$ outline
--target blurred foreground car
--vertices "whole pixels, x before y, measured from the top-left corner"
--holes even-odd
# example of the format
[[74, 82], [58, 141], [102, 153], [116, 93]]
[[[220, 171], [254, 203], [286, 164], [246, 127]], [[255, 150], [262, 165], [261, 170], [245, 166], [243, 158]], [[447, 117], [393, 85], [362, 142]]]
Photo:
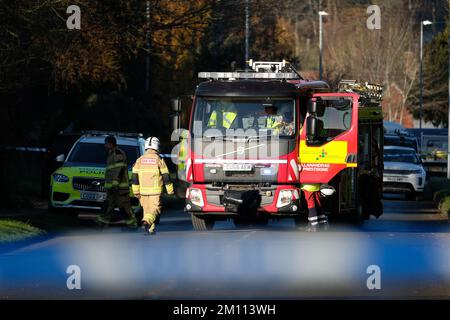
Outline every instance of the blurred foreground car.
[[405, 193], [408, 199], [416, 199], [422, 196], [424, 189], [426, 177], [426, 172], [423, 167], [420, 158], [413, 148], [390, 146], [386, 146], [384, 149], [384, 162], [383, 185], [383, 193]]
[[[107, 152], [104, 145], [104, 139], [109, 134], [115, 135], [117, 140], [118, 147], [122, 149], [127, 155], [128, 169], [131, 185], [131, 172], [132, 166], [135, 162], [144, 152], [144, 140], [141, 135], [135, 134], [113, 133], [91, 133], [85, 134], [77, 140], [67, 155], [62, 154], [57, 157], [57, 161], [63, 162], [63, 165], [59, 168], [51, 175], [50, 190], [49, 210], [55, 211], [59, 209], [72, 209], [71, 212], [76, 213], [80, 210], [95, 211], [100, 211], [106, 199], [106, 191], [104, 184], [106, 161]], [[139, 203], [138, 199], [134, 197], [130, 187], [130, 191], [131, 203], [135, 211], [139, 207]]]

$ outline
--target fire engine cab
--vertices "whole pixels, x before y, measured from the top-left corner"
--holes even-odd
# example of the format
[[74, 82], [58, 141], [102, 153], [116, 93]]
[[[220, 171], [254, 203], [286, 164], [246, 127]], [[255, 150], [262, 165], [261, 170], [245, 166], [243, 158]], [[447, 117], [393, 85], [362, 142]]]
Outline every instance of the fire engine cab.
[[208, 230], [213, 228], [215, 221], [232, 219], [236, 225], [255, 224], [266, 224], [269, 219], [293, 218], [300, 223], [306, 211], [300, 188], [300, 183], [318, 183], [337, 191], [325, 201], [326, 210], [333, 214], [352, 213], [360, 222], [371, 214], [380, 215], [381, 201], [366, 196], [381, 193], [382, 165], [382, 117], [380, 104], [381, 95], [380, 86], [347, 81], [340, 84], [340, 93], [331, 93], [327, 82], [305, 80], [289, 62], [261, 62], [249, 60], [250, 70], [239, 72], [199, 72], [199, 78], [204, 80], [197, 87], [190, 109], [177, 102], [174, 115], [178, 127], [188, 124], [189, 131], [180, 144], [183, 151], [178, 156], [178, 177], [187, 186], [185, 210], [191, 214], [194, 230]]

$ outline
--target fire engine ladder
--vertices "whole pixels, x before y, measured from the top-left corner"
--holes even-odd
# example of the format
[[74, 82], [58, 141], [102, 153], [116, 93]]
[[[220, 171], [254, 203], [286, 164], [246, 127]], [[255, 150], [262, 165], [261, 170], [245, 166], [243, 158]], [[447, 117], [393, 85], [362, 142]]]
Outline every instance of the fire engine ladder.
[[366, 82], [359, 82], [355, 80], [342, 80], [338, 86], [339, 92], [356, 93], [360, 95], [360, 104], [363, 106], [372, 106], [381, 104], [383, 93], [383, 85]]

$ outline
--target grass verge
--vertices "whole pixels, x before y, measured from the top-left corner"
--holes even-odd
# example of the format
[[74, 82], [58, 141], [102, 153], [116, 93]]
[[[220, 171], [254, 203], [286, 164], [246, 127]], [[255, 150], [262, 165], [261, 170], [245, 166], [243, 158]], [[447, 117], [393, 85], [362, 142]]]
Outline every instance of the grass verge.
[[0, 243], [7, 243], [25, 240], [45, 234], [45, 231], [38, 228], [34, 227], [27, 223], [20, 221], [8, 219], [0, 219]]

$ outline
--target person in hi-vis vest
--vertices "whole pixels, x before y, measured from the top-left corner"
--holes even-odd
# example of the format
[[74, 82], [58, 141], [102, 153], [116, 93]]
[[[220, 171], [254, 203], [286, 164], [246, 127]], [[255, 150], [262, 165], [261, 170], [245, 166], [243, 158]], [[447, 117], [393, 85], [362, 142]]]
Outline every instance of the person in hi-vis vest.
[[215, 110], [212, 112], [208, 122], [208, 128], [221, 128], [230, 129], [236, 119], [237, 115], [237, 111], [234, 106], [231, 102], [222, 102], [217, 110]]
[[[307, 203], [308, 211], [308, 225], [306, 230], [309, 232], [316, 232], [320, 226], [324, 230], [328, 230], [329, 226], [328, 219], [323, 209], [321, 201], [321, 193], [320, 189], [321, 185], [317, 183], [303, 183], [300, 187], [303, 192]], [[300, 135], [302, 135], [303, 129], [301, 125]], [[299, 160], [301, 164], [301, 156]]]

